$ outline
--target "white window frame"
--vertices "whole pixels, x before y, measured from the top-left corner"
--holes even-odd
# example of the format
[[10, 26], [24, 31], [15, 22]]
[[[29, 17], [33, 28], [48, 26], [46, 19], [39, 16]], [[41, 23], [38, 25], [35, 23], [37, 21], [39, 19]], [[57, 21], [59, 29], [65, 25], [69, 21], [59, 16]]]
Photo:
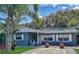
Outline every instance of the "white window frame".
[[52, 38], [52, 41], [47, 40], [49, 41], [47, 42], [54, 42], [55, 40], [55, 35], [41, 35], [43, 36], [43, 40], [44, 42], [44, 38]]
[[[72, 34], [66, 34], [66, 35], [68, 35], [68, 41], [63, 41], [63, 42], [69, 42], [72, 41]], [[61, 34], [58, 34], [56, 35], [56, 40], [57, 42], [62, 42], [58, 40], [59, 37], [57, 36]], [[65, 35], [65, 34], [64, 35]]]
[[16, 37], [17, 34], [14, 34], [14, 38], [17, 42], [18, 41], [24, 40], [24, 34], [18, 34], [22, 36], [21, 37], [22, 39], [17, 40]]

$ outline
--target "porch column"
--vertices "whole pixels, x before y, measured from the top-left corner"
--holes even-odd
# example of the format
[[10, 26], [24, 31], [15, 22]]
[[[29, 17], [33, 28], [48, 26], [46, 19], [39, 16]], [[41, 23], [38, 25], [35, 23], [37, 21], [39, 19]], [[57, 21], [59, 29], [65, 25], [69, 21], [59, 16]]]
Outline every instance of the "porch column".
[[39, 43], [39, 34], [37, 32], [37, 46]]
[[69, 34], [69, 41], [72, 41], [72, 34]]
[[56, 34], [56, 41], [58, 41], [58, 34]]
[[44, 42], [43, 38], [43, 35], [41, 35], [42, 42], [43, 40]]
[[53, 33], [53, 41], [55, 41], [55, 35]]

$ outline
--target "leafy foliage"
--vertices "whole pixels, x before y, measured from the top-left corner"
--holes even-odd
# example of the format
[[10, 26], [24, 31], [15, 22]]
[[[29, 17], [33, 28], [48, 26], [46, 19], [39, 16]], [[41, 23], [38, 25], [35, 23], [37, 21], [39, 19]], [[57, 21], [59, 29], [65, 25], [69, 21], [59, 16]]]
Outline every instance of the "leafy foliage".
[[[13, 36], [13, 32], [15, 32], [18, 29], [18, 22], [21, 16], [23, 15], [29, 15], [29, 13], [31, 13], [31, 15], [34, 15], [35, 14], [36, 15], [37, 12], [37, 5], [33, 5], [34, 8], [34, 12], [32, 13], [30, 12], [30, 10], [29, 10], [29, 5], [26, 4], [7, 4], [7, 5], [0, 5], [0, 10], [1, 12], [7, 13], [7, 20], [5, 24], [6, 24], [6, 26], [4, 26], [4, 24], [1, 24], [1, 30], [4, 29], [6, 33], [6, 49], [7, 49], [8, 53], [11, 53], [11, 46], [13, 46], [14, 47], [14, 45], [12, 45], [14, 43], [12, 41], [13, 40], [13, 37], [12, 37]], [[31, 17], [35, 18], [34, 16]], [[34, 12], [36, 12], [34, 13]], [[14, 48], [13, 48], [14, 49]]]
[[53, 13], [46, 17], [46, 23], [47, 21], [46, 25], [48, 25], [51, 24], [49, 25], [54, 24], [53, 26], [56, 27], [64, 27], [62, 26], [67, 27], [71, 27], [78, 26], [79, 24], [79, 10], [65, 10], [63, 11], [58, 11], [57, 13], [53, 14]]
[[37, 29], [41, 28], [43, 21], [40, 19], [36, 19], [34, 20], [33, 21], [33, 22], [35, 26], [36, 30]]

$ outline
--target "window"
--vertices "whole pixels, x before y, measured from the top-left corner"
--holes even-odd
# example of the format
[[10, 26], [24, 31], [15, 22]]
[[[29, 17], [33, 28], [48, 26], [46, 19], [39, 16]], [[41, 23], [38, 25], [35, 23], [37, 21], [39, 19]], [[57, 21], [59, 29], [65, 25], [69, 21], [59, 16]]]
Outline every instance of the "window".
[[47, 38], [44, 38], [44, 41], [48, 41]]
[[44, 35], [41, 37], [45, 40], [43, 41], [53, 42], [55, 39], [55, 35]]
[[58, 41], [62, 41], [64, 39], [62, 38], [58, 38]]
[[48, 38], [48, 41], [52, 41], [52, 38]]
[[64, 41], [69, 41], [69, 38], [64, 38]]
[[67, 34], [60, 35], [62, 34], [58, 35], [58, 41], [62, 41], [66, 42], [69, 41], [69, 35]]
[[23, 34], [16, 34], [16, 40], [23, 40]]
[[52, 38], [44, 38], [44, 41], [52, 42]]
[[58, 38], [58, 41], [69, 41], [69, 38]]

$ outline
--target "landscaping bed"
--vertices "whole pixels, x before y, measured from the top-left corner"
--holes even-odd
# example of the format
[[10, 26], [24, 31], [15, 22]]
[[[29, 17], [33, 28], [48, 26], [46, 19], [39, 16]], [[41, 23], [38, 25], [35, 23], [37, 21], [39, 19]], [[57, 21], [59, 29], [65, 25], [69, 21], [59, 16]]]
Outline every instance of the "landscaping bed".
[[[12, 50], [11, 54], [17, 54], [27, 51], [34, 49], [30, 47], [16, 47], [15, 50]], [[5, 50], [0, 50], [0, 54], [7, 54]]]

